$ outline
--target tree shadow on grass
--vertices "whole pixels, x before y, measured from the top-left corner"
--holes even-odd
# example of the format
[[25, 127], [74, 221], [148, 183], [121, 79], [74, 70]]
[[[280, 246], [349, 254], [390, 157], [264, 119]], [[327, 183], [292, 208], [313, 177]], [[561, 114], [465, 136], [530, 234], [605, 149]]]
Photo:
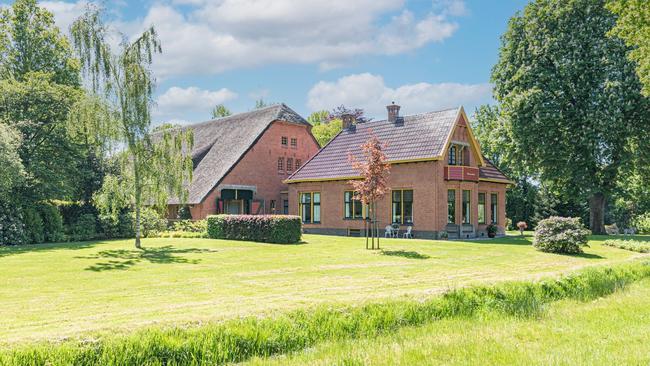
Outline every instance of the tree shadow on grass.
[[391, 250], [381, 250], [381, 255], [393, 256], [397, 256], [406, 258], [411, 259], [428, 259], [431, 257], [427, 255], [419, 253], [415, 251], [395, 250], [389, 251]]
[[85, 257], [76, 257], [86, 259], [104, 259], [107, 261], [99, 262], [84, 269], [97, 272], [112, 270], [126, 270], [140, 263], [167, 264], [198, 264], [201, 259], [191, 259], [181, 256], [182, 254], [201, 253], [216, 252], [215, 250], [190, 248], [184, 249], [179, 249], [169, 245], [160, 247], [137, 249], [121, 249], [100, 251], [96, 255]]
[[74, 242], [68, 243], [48, 243], [38, 244], [12, 245], [0, 245], [0, 258], [28, 253], [48, 251], [71, 250], [78, 250], [91, 248], [99, 244], [107, 243], [107, 240], [102, 240], [100, 241]]

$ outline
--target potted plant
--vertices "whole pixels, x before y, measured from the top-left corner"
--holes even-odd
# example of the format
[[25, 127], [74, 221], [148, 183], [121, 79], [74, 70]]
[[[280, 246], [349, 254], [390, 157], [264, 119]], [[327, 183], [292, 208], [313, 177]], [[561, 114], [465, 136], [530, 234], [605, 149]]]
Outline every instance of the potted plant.
[[487, 234], [489, 238], [493, 238], [496, 236], [498, 229], [498, 228], [494, 223], [490, 224], [486, 227]]
[[525, 221], [521, 221], [517, 223], [517, 227], [520, 232], [520, 235], [523, 236], [523, 234], [524, 230], [528, 228], [527, 223]]
[[440, 231], [438, 234], [438, 239], [445, 240], [449, 239], [448, 238], [448, 233], [445, 231]]

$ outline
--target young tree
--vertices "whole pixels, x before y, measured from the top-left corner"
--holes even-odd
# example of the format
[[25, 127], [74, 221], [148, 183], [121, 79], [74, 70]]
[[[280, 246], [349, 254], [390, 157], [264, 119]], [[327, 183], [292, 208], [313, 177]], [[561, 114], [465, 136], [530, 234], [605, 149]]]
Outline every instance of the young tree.
[[21, 136], [18, 131], [5, 124], [0, 123], [0, 165], [3, 169], [0, 169], [0, 201], [4, 201], [11, 193], [14, 188], [23, 182], [25, 174], [23, 166], [18, 153], [21, 142]]
[[377, 137], [370, 130], [370, 137], [361, 147], [364, 156], [364, 160], [358, 162], [353, 155], [349, 155], [349, 160], [354, 169], [358, 170], [362, 178], [361, 180], [353, 180], [349, 181], [357, 194], [357, 197], [363, 204], [368, 205], [370, 212], [370, 234], [366, 229], [366, 247], [368, 250], [368, 235], [371, 240], [371, 249], [375, 249], [375, 237], [377, 245], [376, 249], [379, 249], [379, 230], [377, 218], [376, 202], [386, 195], [387, 189], [387, 177], [390, 171], [390, 164], [386, 162], [386, 157], [383, 151], [384, 146]]
[[164, 209], [170, 196], [175, 194], [182, 202], [187, 196], [186, 183], [191, 180], [192, 168], [191, 156], [182, 152], [191, 150], [192, 134], [179, 131], [173, 134], [168, 130], [151, 136], [151, 119], [152, 97], [155, 81], [150, 69], [154, 54], [162, 52], [155, 29], [151, 27], [132, 42], [123, 41], [118, 52], [113, 53], [107, 41], [107, 29], [103, 23], [100, 10], [90, 6], [86, 13], [75, 21], [71, 29], [74, 45], [93, 93], [104, 98], [118, 128], [117, 140], [125, 147], [119, 158], [121, 165], [121, 176], [107, 176], [101, 190], [96, 196], [96, 203], [101, 210], [117, 214], [119, 206], [130, 204], [135, 211], [135, 247], [140, 248], [141, 224], [141, 210], [145, 204]]
[[623, 39], [632, 49], [629, 54], [629, 58], [637, 63], [637, 73], [644, 86], [643, 91], [646, 96], [650, 96], [650, 2], [646, 0], [612, 0], [607, 3], [607, 8], [618, 16], [615, 27], [611, 30], [610, 34], [617, 36]]
[[312, 133], [320, 145], [321, 147], [325, 145], [335, 137], [342, 129], [342, 119], [332, 119], [326, 123], [322, 123], [312, 126]]
[[510, 20], [508, 29], [503, 36], [499, 59], [493, 70], [492, 80], [495, 84], [495, 95], [511, 128], [514, 154], [524, 165], [539, 173], [540, 180], [562, 188], [564, 196], [573, 196], [588, 200], [590, 208], [590, 227], [594, 233], [604, 233], [604, 211], [606, 199], [612, 194], [619, 176], [625, 173], [634, 157], [646, 149], [650, 149], [648, 101], [640, 94], [641, 86], [632, 64], [626, 57], [629, 48], [620, 40], [606, 35], [615, 23], [615, 16], [604, 7], [605, 0], [578, 0], [570, 1], [538, 0], [527, 5], [523, 13], [517, 15]]
[[312, 113], [307, 117], [307, 121], [313, 126], [316, 126], [321, 124], [326, 123], [330, 120], [330, 116], [328, 111], [324, 110], [320, 110], [322, 111], [317, 111]]
[[229, 116], [232, 114], [231, 111], [222, 104], [220, 104], [215, 106], [212, 110], [212, 118], [214, 119]]
[[256, 100], [254, 109], [260, 109], [266, 107], [268, 104], [263, 100], [265, 99], [261, 98], [257, 100]]

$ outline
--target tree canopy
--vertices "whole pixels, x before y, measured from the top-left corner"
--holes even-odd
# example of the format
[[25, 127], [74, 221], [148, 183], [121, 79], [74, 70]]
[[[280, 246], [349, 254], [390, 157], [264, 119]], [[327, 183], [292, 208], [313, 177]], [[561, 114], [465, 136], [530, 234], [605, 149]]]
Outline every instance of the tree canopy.
[[229, 116], [232, 114], [230, 110], [222, 104], [220, 104], [215, 106], [212, 110], [212, 118], [214, 119]]
[[617, 178], [630, 167], [636, 153], [648, 148], [649, 117], [648, 102], [640, 93], [641, 86], [632, 63], [626, 58], [629, 49], [621, 40], [607, 36], [615, 21], [615, 16], [604, 7], [604, 0], [577, 0], [562, 2], [547, 0], [538, 0], [527, 5], [524, 11], [511, 19], [503, 37], [498, 61], [493, 70], [492, 79], [495, 85], [495, 97], [499, 102], [511, 130], [513, 156], [527, 167], [532, 167], [541, 180], [559, 186], [569, 194], [590, 199], [590, 226], [594, 232], [603, 232], [605, 199], [615, 189]]

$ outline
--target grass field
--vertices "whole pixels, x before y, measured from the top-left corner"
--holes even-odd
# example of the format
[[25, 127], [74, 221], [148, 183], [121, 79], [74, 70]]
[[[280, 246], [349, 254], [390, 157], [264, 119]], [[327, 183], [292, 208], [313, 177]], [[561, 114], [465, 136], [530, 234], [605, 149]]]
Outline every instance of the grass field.
[[530, 245], [530, 238], [502, 238], [490, 241], [461, 242], [457, 241], [383, 240], [384, 252], [365, 251], [363, 239], [306, 235], [303, 244], [288, 246], [202, 239], [149, 239], [144, 241], [145, 251], [134, 250], [131, 241], [111, 241], [0, 248], [0, 308], [0, 338], [5, 346], [32, 340], [56, 339], [106, 331], [119, 332], [154, 324], [174, 324], [224, 319], [242, 315], [257, 315], [272, 311], [282, 311], [324, 302], [355, 303], [406, 296], [425, 297], [462, 285], [517, 279], [533, 279], [592, 265], [612, 264], [648, 255], [602, 246], [600, 237], [594, 238], [582, 256], [565, 256], [537, 252]]
[[441, 320], [425, 326], [403, 328], [392, 335], [375, 338], [323, 343], [299, 353], [266, 359], [260, 358], [251, 360], [247, 365], [427, 365], [435, 364], [456, 365], [649, 365], [650, 361], [648, 322], [650, 318], [650, 280], [645, 280], [631, 286], [628, 290], [586, 303], [566, 300], [551, 304], [540, 318], [522, 319], [494, 315], [478, 318]]

